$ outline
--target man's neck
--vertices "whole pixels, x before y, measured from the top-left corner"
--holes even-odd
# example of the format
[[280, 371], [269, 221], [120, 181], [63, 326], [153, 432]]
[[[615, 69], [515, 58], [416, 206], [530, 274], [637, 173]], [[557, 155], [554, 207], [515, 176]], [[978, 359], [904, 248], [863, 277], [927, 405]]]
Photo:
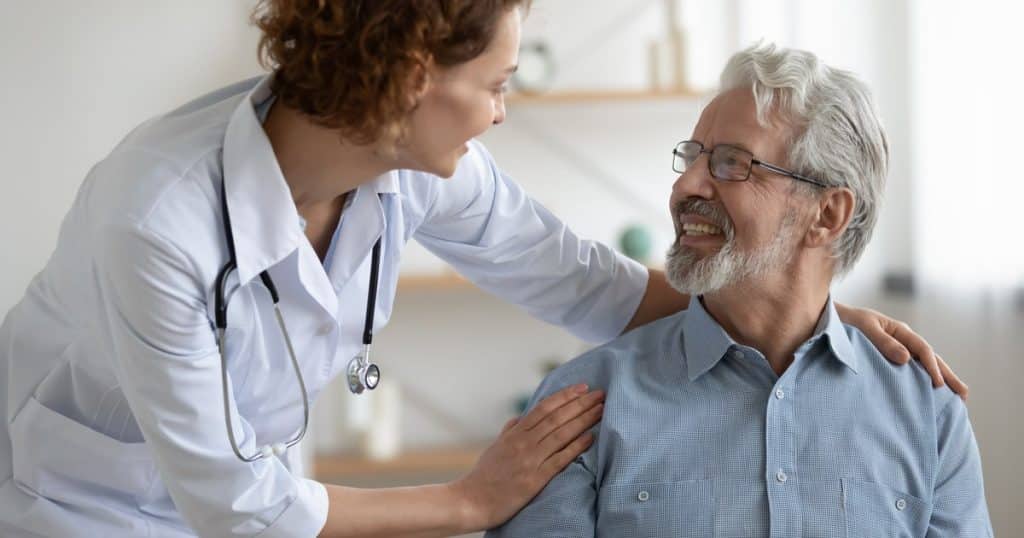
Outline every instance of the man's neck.
[[736, 342], [753, 348], [763, 353], [775, 373], [781, 376], [792, 362], [797, 348], [812, 336], [828, 300], [830, 277], [800, 271], [797, 266], [753, 281], [741, 283], [703, 296], [702, 301], [705, 309]]

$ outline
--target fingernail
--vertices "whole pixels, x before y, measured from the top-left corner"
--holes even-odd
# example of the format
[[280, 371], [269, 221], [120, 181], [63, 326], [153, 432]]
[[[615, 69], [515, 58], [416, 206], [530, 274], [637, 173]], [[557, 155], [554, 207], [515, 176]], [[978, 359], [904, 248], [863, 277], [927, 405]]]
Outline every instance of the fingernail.
[[581, 394], [586, 393], [589, 387], [585, 384], [579, 384], [574, 387], [574, 391]]

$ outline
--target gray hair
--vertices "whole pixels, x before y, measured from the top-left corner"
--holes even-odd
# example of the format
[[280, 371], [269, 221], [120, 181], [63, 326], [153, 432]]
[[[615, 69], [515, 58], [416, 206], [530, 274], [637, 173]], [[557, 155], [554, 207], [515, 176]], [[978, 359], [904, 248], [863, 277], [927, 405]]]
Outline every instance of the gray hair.
[[[835, 276], [845, 275], [860, 257], [870, 239], [877, 219], [887, 174], [889, 154], [888, 143], [870, 92], [866, 85], [850, 72], [826, 66], [811, 52], [776, 47], [772, 44], [759, 43], [732, 56], [721, 75], [721, 91], [747, 87], [752, 88], [759, 123], [768, 126], [772, 112], [796, 128], [796, 134], [790, 145], [787, 165], [799, 174], [816, 178], [832, 187], [845, 187], [852, 190], [856, 199], [854, 213], [848, 227], [833, 248], [833, 257], [837, 260]], [[804, 193], [813, 194], [816, 187], [799, 183], [795, 188]]]

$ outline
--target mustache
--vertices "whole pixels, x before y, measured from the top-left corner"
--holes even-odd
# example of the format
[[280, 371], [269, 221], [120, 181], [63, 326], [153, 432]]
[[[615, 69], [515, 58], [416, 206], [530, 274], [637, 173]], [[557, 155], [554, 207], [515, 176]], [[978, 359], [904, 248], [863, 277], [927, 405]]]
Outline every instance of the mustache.
[[733, 236], [733, 229], [731, 221], [722, 207], [702, 199], [694, 198], [690, 198], [680, 201], [675, 204], [673, 208], [673, 213], [675, 220], [676, 227], [679, 227], [679, 220], [681, 216], [686, 214], [699, 216], [710, 221], [716, 226], [722, 229], [727, 240], [731, 240]]

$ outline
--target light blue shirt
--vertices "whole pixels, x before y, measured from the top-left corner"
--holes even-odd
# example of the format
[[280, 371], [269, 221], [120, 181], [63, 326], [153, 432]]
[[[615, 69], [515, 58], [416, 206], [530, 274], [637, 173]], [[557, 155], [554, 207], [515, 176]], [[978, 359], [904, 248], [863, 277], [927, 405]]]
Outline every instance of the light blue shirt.
[[637, 329], [554, 370], [537, 391], [533, 403], [569, 384], [584, 382], [607, 390], [604, 414], [595, 443], [507, 524], [488, 534], [490, 538], [705, 536], [738, 537], [989, 537], [992, 533], [983, 491], [981, 464], [964, 403], [947, 388], [935, 389], [920, 365], [893, 367], [857, 329], [842, 324], [830, 299], [812, 338], [799, 347], [789, 368], [778, 377], [760, 352], [734, 342], [695, 298], [687, 311]]
[[246, 464], [236, 458], [227, 437], [221, 386], [221, 361], [213, 328], [214, 280], [229, 257], [219, 195], [223, 181], [234, 231], [237, 270], [229, 281], [225, 353], [230, 391], [229, 406], [243, 455], [259, 446], [289, 440], [302, 425], [302, 397], [268, 294], [256, 276], [267, 269], [281, 294], [280, 306], [311, 400], [315, 398], [361, 348], [372, 246], [383, 241], [374, 329], [387, 324], [394, 302], [403, 251], [411, 240], [422, 244], [480, 287], [586, 339], [607, 341], [621, 332], [640, 303], [647, 281], [647, 269], [598, 243], [583, 240], [503, 174], [483, 146], [473, 141], [450, 180], [406, 169], [387, 173], [350, 192], [342, 233], [335, 234], [327, 261], [323, 264], [306, 238], [292, 197], [256, 110], [271, 97], [269, 78], [229, 86], [141, 125], [90, 171], [64, 221], [54, 253], [0, 327], [0, 536], [260, 536], [266, 538], [315, 536], [326, 521], [329, 500], [324, 485], [303, 477], [298, 450]]

